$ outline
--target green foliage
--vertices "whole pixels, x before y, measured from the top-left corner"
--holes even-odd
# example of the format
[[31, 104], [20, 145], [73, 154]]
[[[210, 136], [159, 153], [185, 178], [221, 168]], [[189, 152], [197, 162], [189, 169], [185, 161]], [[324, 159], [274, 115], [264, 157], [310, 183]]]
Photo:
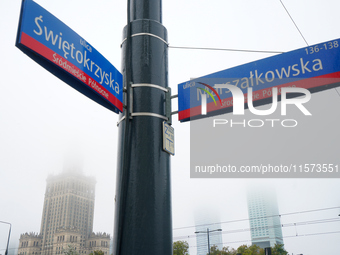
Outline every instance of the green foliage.
[[234, 255], [234, 254], [236, 255], [236, 251], [233, 249], [229, 250], [229, 247], [223, 247], [223, 249], [221, 250], [218, 249], [216, 245], [212, 245], [214, 246], [210, 247], [210, 254], [213, 255]]
[[[239, 254], [244, 255], [265, 255], [264, 249], [263, 249], [256, 245], [250, 245], [252, 246], [244, 245], [240, 245], [237, 250], [231, 249], [233, 250], [229, 250], [229, 247], [225, 247], [220, 251], [215, 247], [211, 247], [211, 255], [235, 255]], [[282, 244], [275, 244], [272, 248], [272, 255], [288, 255], [288, 252], [284, 249], [284, 245]]]
[[275, 244], [273, 248], [272, 249], [272, 255], [288, 255], [288, 253], [285, 249], [283, 244]]
[[232, 255], [236, 254], [236, 250], [233, 248], [232, 247], [230, 251], [228, 245], [227, 247], [223, 247], [222, 252], [221, 250], [222, 253], [220, 254], [227, 255]]
[[64, 254], [65, 255], [78, 255], [80, 254], [76, 251], [75, 247], [69, 244], [68, 244], [66, 249], [62, 249], [64, 250], [62, 251]]
[[189, 244], [186, 242], [188, 241], [177, 241], [173, 243], [173, 255], [188, 255], [189, 253], [188, 254]]
[[[216, 247], [218, 246], [214, 245], [210, 247], [210, 254], [213, 255], [217, 255], [221, 254], [221, 251]], [[207, 254], [209, 254], [208, 252]]]
[[104, 252], [100, 250], [95, 250], [95, 251], [90, 253], [89, 255], [104, 255]]
[[248, 246], [246, 245], [242, 245], [238, 247], [237, 252], [237, 253], [241, 253], [242, 255], [247, 253], [245, 252], [248, 250]]
[[264, 250], [259, 247], [255, 245], [248, 246], [246, 245], [242, 245], [236, 250], [232, 248], [231, 249], [228, 247], [223, 247], [222, 251], [218, 249], [215, 245], [211, 247], [210, 252], [211, 255], [235, 255], [239, 254], [244, 255], [264, 255]]
[[[210, 254], [213, 255], [235, 255], [239, 254], [244, 255], [265, 255], [264, 249], [263, 249], [256, 245], [252, 245], [250, 246], [246, 245], [242, 245], [237, 248], [237, 250], [234, 249], [229, 247], [225, 247], [224, 246], [222, 250], [219, 250], [217, 246], [215, 245], [214, 245], [210, 247]], [[173, 243], [173, 255], [188, 255], [188, 251], [189, 247], [188, 243], [185, 241], [178, 241]], [[275, 244], [272, 248], [272, 255], [289, 255], [287, 251], [284, 249], [284, 245], [282, 244]], [[93, 254], [96, 255], [104, 255], [102, 254]], [[207, 255], [209, 254], [208, 252]]]
[[264, 250], [258, 246], [256, 245], [252, 245], [250, 246], [246, 245], [242, 245], [237, 249], [236, 254], [239, 253], [243, 255], [264, 255]]

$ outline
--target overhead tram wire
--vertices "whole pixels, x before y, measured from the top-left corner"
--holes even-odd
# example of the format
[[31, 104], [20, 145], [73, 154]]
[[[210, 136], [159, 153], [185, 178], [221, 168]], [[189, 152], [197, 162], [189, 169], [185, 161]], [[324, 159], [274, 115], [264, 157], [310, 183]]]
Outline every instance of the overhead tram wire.
[[[302, 33], [295, 22], [285, 6], [282, 1], [283, 0], [280, 0], [281, 3], [287, 13], [292, 21], [299, 32], [301, 36], [307, 45], [308, 47], [309, 45]], [[338, 88], [334, 88], [337, 93], [339, 96], [340, 98], [340, 94], [338, 90], [336, 89]]]
[[[340, 231], [334, 231], [332, 232], [325, 232], [313, 233], [297, 235], [283, 236], [283, 238], [291, 238], [313, 236], [329, 234], [340, 234]], [[220, 243], [218, 244], [226, 245], [236, 243], [240, 243], [244, 244], [253, 241], [248, 239], [249, 240], [239, 240], [226, 242]], [[190, 246], [192, 248], [205, 246], [205, 243], [204, 245], [200, 245]]]
[[200, 225], [189, 226], [183, 227], [173, 228], [173, 230], [178, 230], [190, 228], [194, 228], [198, 226], [203, 226], [219, 224], [223, 224], [239, 222], [252, 220], [257, 219], [273, 217], [279, 216], [280, 217], [290, 215], [306, 213], [317, 212], [321, 211], [339, 209], [340, 207], [340, 206], [335, 206], [337, 207], [333, 207], [317, 209], [303, 211], [286, 213], [275, 215], [265, 216], [261, 217], [249, 218], [234, 220], [227, 221], [221, 222], [216, 222], [208, 224]]
[[335, 89], [340, 98], [340, 94], [338, 90], [337, 89], [336, 87]]
[[[168, 45], [168, 48], [178, 49], [195, 50], [206, 50], [225, 51], [243, 52], [254, 53], [262, 53], [281, 54], [285, 52], [279, 51], [271, 51], [251, 50], [234, 49], [220, 48], [203, 47], [199, 47], [179, 46], [174, 46]], [[305, 42], [308, 47], [309, 45], [298, 26], [297, 25], [282, 1], [283, 0], [280, 0], [280, 2], [296, 28]], [[339, 96], [340, 98], [340, 94], [336, 87], [334, 88]]]
[[[336, 234], [340, 233], [340, 231], [327, 231], [329, 232], [324, 232], [312, 233], [293, 235], [287, 236], [283, 236], [283, 238], [302, 237], [319, 235], [330, 234]], [[296, 224], [300, 225], [311, 224], [309, 223], [316, 224], [330, 222], [335, 222], [340, 220], [330, 219], [324, 219], [325, 222], [317, 222], [321, 220], [299, 222]], [[188, 239], [196, 237], [196, 235], [184, 235], [186, 236], [181, 236], [173, 237], [174, 240]], [[241, 229], [240, 230], [236, 230], [222, 231], [222, 234], [229, 234], [242, 232]], [[238, 240], [236, 241], [226, 242], [222, 244], [240, 243], [242, 242], [243, 243], [252, 240]], [[294, 223], [286, 223], [288, 224], [283, 224], [282, 228], [283, 227], [286, 227], [293, 226]], [[11, 247], [7, 250], [15, 250], [18, 248], [14, 247]], [[52, 245], [57, 244], [56, 240]], [[248, 231], [251, 229], [246, 229], [244, 231]], [[4, 250], [6, 249], [0, 249], [0, 252]], [[275, 226], [270, 227], [275, 229]], [[193, 247], [198, 247], [196, 246], [190, 246]]]
[[[252, 230], [267, 229], [274, 229], [280, 227], [285, 228], [289, 227], [302, 226], [319, 224], [328, 223], [339, 222], [340, 220], [340, 219], [336, 218], [327, 218], [329, 219], [324, 219], [314, 220], [304, 221], [288, 223], [270, 226], [268, 227], [263, 227], [243, 228], [237, 229], [222, 231], [222, 233], [223, 235], [228, 234], [233, 234], [237, 233], [248, 232]], [[177, 236], [173, 238], [176, 239], [182, 239], [187, 237], [189, 238], [193, 238], [197, 235], [193, 235], [185, 236], [187, 235], [183, 236]]]
[[[340, 234], [340, 231], [328, 231], [328, 232], [308, 233], [292, 235], [287, 236], [283, 236], [283, 238], [303, 237], [311, 236], [315, 236], [329, 234]], [[219, 244], [226, 245], [236, 243], [241, 243], [245, 244], [246, 243], [251, 242], [251, 240], [238, 240], [234, 241], [226, 242]], [[243, 230], [241, 229], [239, 230], [223, 231], [222, 234], [227, 234], [238, 233], [247, 231], [248, 230]], [[191, 235], [189, 236], [183, 236], [173, 237], [174, 240], [180, 240], [188, 238], [188, 239], [197, 237], [195, 235]], [[325, 219], [325, 222], [320, 222], [314, 221], [316, 222], [311, 224], [317, 224], [321, 223], [339, 221], [338, 219]], [[308, 221], [310, 222], [299, 222], [298, 226], [299, 225], [309, 224], [312, 222]], [[285, 224], [281, 226], [283, 227], [290, 227], [287, 225], [296, 225], [293, 223], [288, 223], [290, 224]], [[198, 245], [194, 246], [191, 246], [192, 248], [204, 246], [202, 245]], [[334, 221], [329, 221], [332, 220]], [[249, 228], [248, 231], [250, 230]]]
[[[218, 48], [202, 47], [198, 47], [180, 46], [174, 46], [168, 45], [169, 48], [181, 49], [198, 50], [210, 50], [229, 51], [247, 52], [260, 53], [285, 53], [281, 51], [270, 51], [252, 50], [248, 50], [234, 49]], [[280, 0], [280, 1], [286, 12], [295, 26], [298, 31], [303, 39], [307, 45], [308, 47], [309, 45], [299, 28], [292, 17], [282, 1], [283, 0]]]
[[[340, 206], [334, 207], [316, 209], [297, 212], [286, 213], [278, 215], [266, 216], [262, 217], [258, 217], [247, 219], [243, 219], [220, 222], [218, 222], [222, 224], [239, 222], [257, 219], [273, 217], [280, 216], [286, 216], [290, 215], [307, 213], [316, 212], [339, 209]], [[326, 219], [321, 219], [315, 220], [303, 221], [292, 223], [288, 223], [280, 224], [281, 227], [289, 227], [296, 226], [311, 225], [318, 224], [335, 222], [339, 222], [340, 220], [339, 218], [330, 218]], [[340, 233], [340, 231], [333, 231], [331, 232], [325, 232], [315, 233], [303, 234], [291, 236], [284, 236], [284, 238], [296, 237], [307, 236]], [[222, 234], [230, 234], [243, 232], [250, 231], [252, 228], [242, 228], [240, 229], [236, 229], [232, 230], [222, 231]], [[186, 238], [193, 238], [197, 235], [186, 235], [182, 236], [173, 237], [174, 240], [178, 240]], [[172, 230], [177, 230], [189, 228], [194, 228], [197, 226], [190, 226], [188, 227], [175, 228]], [[224, 244], [231, 243], [235, 243], [244, 242], [245, 240], [241, 241], [236, 241], [224, 243]], [[273, 228], [278, 227], [278, 225], [275, 225], [268, 228]], [[212, 225], [218, 223], [212, 223], [204, 225]], [[17, 248], [9, 248], [9, 250], [13, 250]], [[53, 242], [54, 245], [58, 242]]]
[[[281, 54], [285, 52], [279, 51], [270, 51], [252, 50], [233, 49], [221, 48], [216, 48], [204, 47], [200, 47], [174, 46], [168, 45], [169, 48], [179, 49], [198, 50], [209, 50], [228, 51], [246, 52], [251, 53], [268, 53]], [[281, 0], [280, 1], [281, 3], [284, 8], [292, 21], [299, 32], [301, 36], [307, 45], [308, 47], [309, 45], [298, 27], [290, 14], [285, 6]]]
[[283, 3], [282, 0], [280, 0], [281, 3], [285, 10], [289, 16], [291, 20], [300, 34], [303, 39], [307, 45], [308, 47], [309, 45], [302, 33], [292, 17], [287, 9]]
[[169, 45], [168, 47], [170, 48], [177, 49], [195, 50], [208, 50], [225, 51], [233, 51], [240, 52], [257, 53], [266, 53], [277, 54], [281, 54], [285, 52], [280, 51], [274, 51], [250, 50], [234, 49], [220, 48], [202, 47], [198, 47], [180, 46], [173, 46]]

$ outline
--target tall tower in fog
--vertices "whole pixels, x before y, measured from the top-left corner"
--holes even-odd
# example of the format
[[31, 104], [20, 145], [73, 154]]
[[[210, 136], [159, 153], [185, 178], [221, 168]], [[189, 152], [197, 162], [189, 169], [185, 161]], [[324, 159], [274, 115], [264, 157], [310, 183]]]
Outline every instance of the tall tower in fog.
[[249, 219], [251, 231], [251, 236], [252, 244], [257, 245], [262, 248], [271, 247], [277, 244], [283, 244], [283, 240], [281, 224], [278, 207], [275, 190], [274, 189], [259, 187], [252, 187], [248, 189], [247, 195], [248, 209]]
[[47, 179], [47, 184], [45, 194], [43, 212], [40, 231], [43, 238], [42, 243], [44, 249], [49, 250], [53, 247], [53, 243], [58, 240], [54, 240], [54, 235], [59, 232], [67, 230], [71, 231], [76, 230], [81, 235], [77, 236], [77, 240], [81, 246], [85, 246], [86, 239], [89, 237], [92, 232], [93, 226], [94, 206], [95, 196], [95, 182], [93, 178], [84, 176], [77, 172], [73, 172], [69, 173], [63, 173], [57, 176], [49, 176]]
[[47, 180], [40, 231], [40, 233], [25, 233], [20, 236], [18, 255], [56, 255], [63, 254], [66, 249], [71, 246], [80, 255], [87, 255], [96, 250], [104, 251], [104, 255], [109, 255], [110, 243], [110, 235], [105, 233], [93, 233], [94, 208], [95, 196], [95, 181], [93, 177], [84, 176], [80, 171], [75, 171], [73, 167], [73, 171], [64, 172], [56, 176], [49, 176]]

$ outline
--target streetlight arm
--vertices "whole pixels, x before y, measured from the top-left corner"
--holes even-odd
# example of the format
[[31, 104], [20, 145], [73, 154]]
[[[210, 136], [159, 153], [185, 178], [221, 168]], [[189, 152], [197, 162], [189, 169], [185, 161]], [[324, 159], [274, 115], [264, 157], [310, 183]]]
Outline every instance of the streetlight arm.
[[209, 231], [209, 232], [222, 231], [222, 229], [217, 229], [215, 230]]
[[202, 233], [208, 233], [218, 231], [222, 231], [222, 229], [218, 229], [214, 230], [202, 231], [198, 231], [194, 232], [195, 234]]
[[2, 221], [0, 221], [0, 223], [9, 224], [10, 225], [8, 238], [7, 245], [5, 253], [5, 255], [8, 255], [8, 250], [10, 238], [11, 230], [11, 223]]
[[212, 232], [218, 231], [222, 231], [222, 229], [209, 230], [209, 228], [207, 228], [207, 231], [196, 231], [195, 234], [201, 233], [205, 233], [207, 234], [208, 248], [208, 254], [210, 255], [210, 246], [209, 233]]

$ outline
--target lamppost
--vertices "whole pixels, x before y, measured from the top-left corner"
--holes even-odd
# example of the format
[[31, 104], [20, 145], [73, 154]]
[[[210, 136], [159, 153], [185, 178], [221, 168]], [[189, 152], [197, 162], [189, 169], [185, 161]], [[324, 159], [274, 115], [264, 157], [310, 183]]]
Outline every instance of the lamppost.
[[8, 237], [7, 245], [5, 253], [5, 255], [8, 255], [8, 250], [10, 238], [11, 230], [11, 223], [2, 221], [0, 221], [0, 223], [9, 224], [10, 225]]
[[209, 230], [209, 228], [207, 228], [207, 231], [196, 231], [195, 234], [202, 233], [207, 233], [208, 246], [208, 250], [209, 254], [210, 255], [210, 244], [209, 233], [218, 231], [222, 231], [222, 229]]

